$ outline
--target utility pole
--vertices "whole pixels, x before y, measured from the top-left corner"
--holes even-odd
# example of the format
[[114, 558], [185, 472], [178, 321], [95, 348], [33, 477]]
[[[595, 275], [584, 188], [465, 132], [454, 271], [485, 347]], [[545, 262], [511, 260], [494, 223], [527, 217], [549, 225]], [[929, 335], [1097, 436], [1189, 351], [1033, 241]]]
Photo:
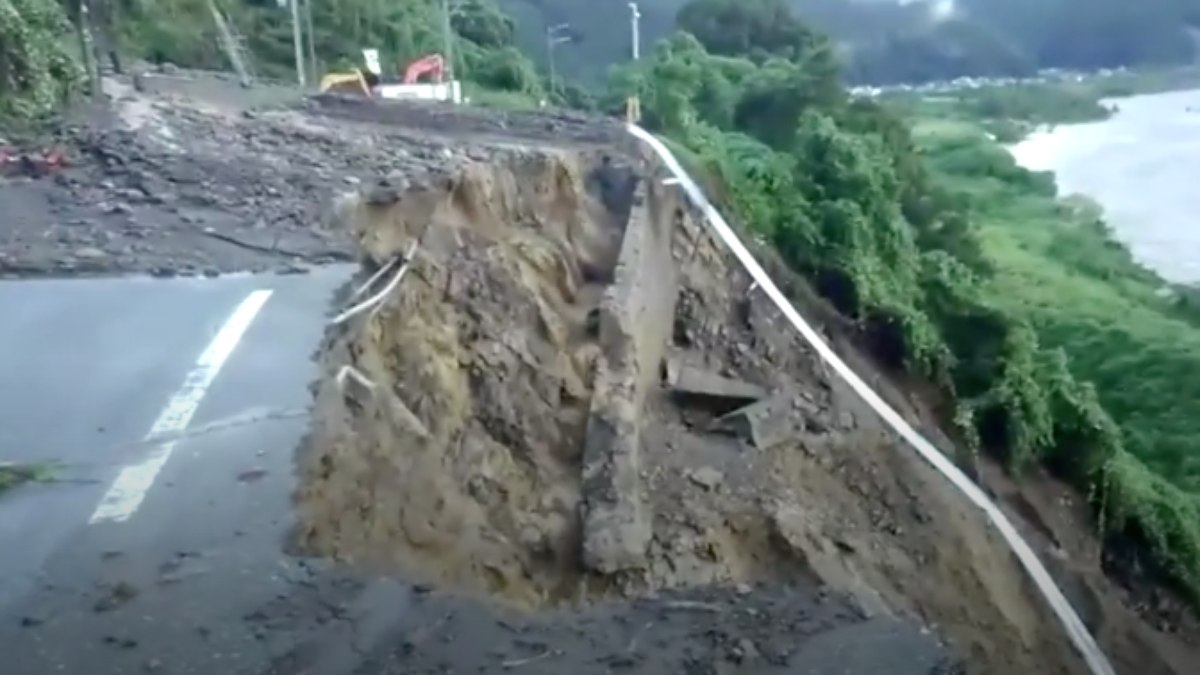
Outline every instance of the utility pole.
[[[632, 58], [633, 62], [640, 60], [640, 12], [637, 2], [630, 1], [628, 5], [631, 11], [631, 45]], [[627, 121], [631, 124], [635, 124], [641, 120], [639, 96], [635, 91], [627, 101]]]
[[78, 31], [82, 54], [89, 83], [90, 94], [97, 99], [102, 97], [102, 84], [99, 72], [99, 67], [94, 49], [94, 42], [91, 30], [91, 21], [89, 4], [88, 0], [82, 0], [79, 4]]
[[632, 58], [635, 62], [640, 59], [640, 11], [637, 3], [632, 1], [628, 3], [631, 12], [632, 53]]
[[304, 0], [305, 18], [305, 29], [307, 33], [308, 61], [311, 77], [311, 81], [315, 84], [321, 80], [317, 62], [315, 48], [315, 34], [313, 26], [312, 4], [313, 0]]
[[452, 25], [451, 20], [451, 0], [442, 0], [443, 18], [443, 46], [445, 66], [445, 80], [450, 81], [455, 81]]
[[207, 5], [214, 22], [217, 27], [220, 43], [237, 75], [242, 86], [249, 87], [251, 82], [245, 63], [241, 57], [240, 45], [227, 24], [222, 14], [216, 5], [214, 0], [207, 0]]
[[302, 39], [302, 29], [299, 8], [299, 0], [289, 0], [291, 12], [295, 62], [298, 81], [301, 87], [306, 86], [307, 81], [304, 64], [304, 51]]
[[550, 87], [552, 95], [557, 91], [557, 80], [555, 56], [555, 45], [570, 41], [570, 36], [561, 33], [570, 27], [568, 23], [563, 23], [550, 27], [546, 29], [547, 51], [547, 56]]

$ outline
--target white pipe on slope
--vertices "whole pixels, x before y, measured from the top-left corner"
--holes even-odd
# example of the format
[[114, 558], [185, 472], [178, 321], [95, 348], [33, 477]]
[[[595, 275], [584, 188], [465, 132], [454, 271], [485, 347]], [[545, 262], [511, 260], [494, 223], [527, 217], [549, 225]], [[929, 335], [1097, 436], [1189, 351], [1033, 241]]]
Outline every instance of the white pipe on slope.
[[878, 414], [927, 461], [984, 512], [1006, 541], [1060, 621], [1073, 644], [1087, 663], [1093, 675], [1116, 675], [1113, 667], [1035, 553], [1000, 509], [952, 462], [912, 427], [856, 374], [841, 359], [797, 312], [749, 251], [664, 144], [648, 132], [636, 125], [628, 124], [628, 131], [649, 146], [672, 172], [696, 207], [700, 209], [717, 234], [731, 250], [754, 280], [816, 351], [865, 401]]

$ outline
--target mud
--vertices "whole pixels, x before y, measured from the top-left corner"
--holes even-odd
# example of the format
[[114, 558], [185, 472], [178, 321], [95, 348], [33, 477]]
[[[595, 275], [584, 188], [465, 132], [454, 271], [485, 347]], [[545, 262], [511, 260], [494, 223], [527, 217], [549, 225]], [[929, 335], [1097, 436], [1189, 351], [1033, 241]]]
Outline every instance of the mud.
[[366, 255], [380, 265], [418, 238], [421, 244], [411, 275], [375, 319], [332, 338], [330, 363], [351, 365], [377, 385], [374, 396], [350, 397], [331, 379], [320, 387], [317, 407], [336, 415], [317, 431], [323, 451], [306, 456], [303, 472], [308, 479], [299, 500], [304, 542], [312, 549], [382, 569], [409, 566], [430, 580], [501, 594], [528, 607], [574, 596], [579, 572], [580, 467], [592, 388], [592, 364], [600, 353], [591, 317], [599, 308], [605, 281], [611, 279], [632, 195], [629, 169], [601, 156], [513, 152], [506, 165], [476, 164], [446, 182], [420, 183], [391, 204], [361, 202], [347, 217], [355, 223]]
[[[336, 650], [320, 644], [278, 663], [271, 675], [291, 675], [302, 672], [415, 675], [452, 672], [603, 675], [610, 673], [853, 673], [857, 675], [946, 675], [963, 672], [934, 637], [909, 624], [890, 619], [867, 619], [843, 598], [813, 587], [745, 589], [699, 589], [621, 603], [605, 603], [579, 611], [554, 611], [535, 617], [511, 615], [445, 595], [418, 595], [411, 599], [385, 588], [373, 589], [388, 604], [406, 603], [410, 611], [400, 618], [338, 638], [339, 642], [354, 641], [356, 655], [338, 659]], [[368, 611], [355, 615], [355, 625], [370, 626], [378, 615]], [[358, 664], [350, 670], [337, 667], [344, 661]]]
[[354, 102], [309, 101], [289, 90], [242, 90], [230, 81], [203, 72], [141, 78], [141, 92], [127, 79], [106, 80], [107, 102], [78, 114], [38, 137], [14, 145], [21, 152], [65, 151], [67, 166], [46, 172], [11, 170], [0, 176], [0, 277], [143, 273], [165, 276], [270, 270], [302, 271], [308, 266], [355, 258], [357, 251], [348, 233], [336, 227], [329, 211], [338, 195], [381, 180], [398, 171], [451, 170], [467, 157], [485, 158], [490, 149], [466, 139], [496, 132], [518, 147], [522, 138], [535, 139], [542, 145], [595, 143], [611, 137], [609, 126], [560, 115], [515, 114], [494, 118], [441, 106], [395, 104], [373, 118], [355, 113]]
[[[377, 313], [331, 332], [322, 355], [330, 376], [317, 385], [317, 417], [309, 445], [301, 452], [300, 541], [306, 550], [385, 573], [489, 598], [522, 610], [585, 607], [674, 589], [830, 587], [864, 617], [893, 618], [928, 626], [973, 673], [1082, 673], [1087, 671], [998, 535], [946, 481], [900, 444], [866, 407], [829, 372], [685, 208], [649, 208], [653, 173], [638, 157], [573, 151], [504, 151], [433, 182], [417, 176], [407, 188], [378, 201], [368, 192], [341, 211], [373, 269], [421, 240], [412, 274]], [[1142, 622], [1112, 587], [1086, 576], [1080, 601], [1119, 672], [1185, 673], [1197, 655], [1185, 637], [1167, 635]], [[720, 417], [727, 412], [672, 395], [662, 380], [669, 362], [760, 387], [769, 397], [757, 406], [758, 433], [732, 432]], [[630, 296], [660, 311], [629, 314], [625, 327], [611, 332], [624, 353], [605, 345], [604, 304], [621, 293], [617, 271], [634, 228], [657, 227], [665, 237], [669, 263]], [[805, 291], [806, 287], [774, 265], [808, 314], [828, 320], [824, 330], [848, 360], [910, 418], [950, 446], [928, 422], [935, 418], [893, 386], [845, 335], [851, 329]], [[661, 306], [647, 298], [666, 292], [672, 319], [649, 363], [638, 363], [639, 344], [658, 333], [645, 317], [662, 318]], [[374, 385], [369, 390], [338, 385], [333, 374], [350, 364]], [[612, 400], [604, 394], [610, 362], [628, 365]], [[598, 473], [589, 458], [597, 432], [608, 439]], [[591, 525], [596, 503], [612, 505], [622, 516]], [[603, 185], [635, 183], [605, 204]], [[617, 541], [606, 556], [594, 554], [596, 541]]]

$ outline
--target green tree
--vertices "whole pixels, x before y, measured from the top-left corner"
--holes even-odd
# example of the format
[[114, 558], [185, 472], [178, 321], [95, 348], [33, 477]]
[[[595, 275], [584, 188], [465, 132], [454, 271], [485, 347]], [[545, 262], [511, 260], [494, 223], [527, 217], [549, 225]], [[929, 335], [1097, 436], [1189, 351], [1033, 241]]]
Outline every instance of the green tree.
[[6, 120], [26, 120], [50, 113], [72, 93], [80, 81], [82, 73], [64, 45], [74, 38], [61, 7], [55, 0], [0, 0], [0, 124]]
[[825, 38], [811, 30], [793, 16], [784, 0], [695, 0], [682, 7], [677, 17], [677, 24], [680, 29], [696, 36], [710, 53], [729, 56], [746, 56], [760, 62], [772, 57], [801, 61], [809, 51], [824, 48]]

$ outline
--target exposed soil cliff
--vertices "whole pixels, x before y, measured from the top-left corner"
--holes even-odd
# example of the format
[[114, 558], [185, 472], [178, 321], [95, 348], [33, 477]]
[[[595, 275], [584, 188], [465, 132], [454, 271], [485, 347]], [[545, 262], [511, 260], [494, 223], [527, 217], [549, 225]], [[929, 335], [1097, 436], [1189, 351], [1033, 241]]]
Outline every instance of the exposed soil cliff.
[[[328, 375], [317, 387], [317, 417], [311, 442], [302, 455], [301, 540], [306, 549], [380, 571], [541, 610], [699, 587], [750, 588], [827, 587], [863, 617], [896, 616], [928, 627], [975, 673], [1084, 673], [1085, 666], [1007, 548], [973, 506], [899, 440], [819, 359], [711, 236], [654, 165], [633, 154], [506, 148], [448, 174], [415, 174], [344, 200], [341, 217], [355, 233], [370, 271], [418, 246], [407, 276], [377, 307], [332, 330], [322, 355]], [[984, 479], [995, 485], [1050, 565], [1121, 672], [1186, 673], [1195, 653], [1186, 636], [1168, 636], [1142, 622], [1084, 547], [1064, 548], [1036, 536], [1037, 522], [1055, 517], [1050, 502], [1013, 510], [1020, 493], [985, 465]], [[903, 394], [845, 337], [852, 333], [785, 270], [773, 263], [772, 270], [856, 369], [940, 444], [949, 447], [920, 403]]]

